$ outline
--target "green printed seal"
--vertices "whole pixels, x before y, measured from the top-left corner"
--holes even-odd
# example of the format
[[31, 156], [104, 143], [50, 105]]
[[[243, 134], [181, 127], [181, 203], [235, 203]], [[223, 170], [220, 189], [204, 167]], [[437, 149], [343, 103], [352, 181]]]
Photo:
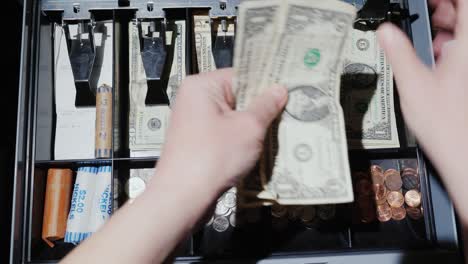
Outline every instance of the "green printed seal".
[[304, 59], [304, 63], [308, 68], [312, 68], [316, 66], [320, 61], [321, 57], [321, 54], [319, 49], [313, 48], [315, 49], [311, 49], [305, 54]]

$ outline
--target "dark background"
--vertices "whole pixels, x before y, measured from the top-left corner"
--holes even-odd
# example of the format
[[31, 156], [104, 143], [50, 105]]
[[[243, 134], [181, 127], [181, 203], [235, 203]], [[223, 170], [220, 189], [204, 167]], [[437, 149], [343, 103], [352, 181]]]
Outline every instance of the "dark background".
[[7, 0], [2, 3], [3, 10], [2, 15], [4, 19], [2, 30], [2, 52], [1, 57], [2, 65], [1, 69], [3, 70], [0, 100], [0, 123], [1, 136], [0, 151], [0, 223], [0, 263], [8, 263], [9, 259], [11, 223], [12, 192], [14, 175], [14, 159], [16, 135], [16, 127], [18, 92], [19, 70], [20, 61], [21, 39], [22, 10], [23, 0]]

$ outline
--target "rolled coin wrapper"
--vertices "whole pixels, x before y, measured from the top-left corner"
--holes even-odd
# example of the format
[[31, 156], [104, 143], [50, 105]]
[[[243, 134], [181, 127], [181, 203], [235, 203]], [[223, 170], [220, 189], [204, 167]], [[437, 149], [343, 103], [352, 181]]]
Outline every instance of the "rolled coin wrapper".
[[68, 217], [66, 232], [64, 241], [68, 243], [78, 244], [92, 234], [93, 229], [90, 229], [89, 222], [92, 211], [92, 206], [94, 197], [97, 173], [98, 169], [94, 167], [82, 167], [78, 169], [75, 183], [73, 189], [70, 211]]
[[48, 172], [45, 199], [43, 220], [42, 233], [42, 238], [50, 247], [54, 247], [54, 241], [64, 238], [66, 230], [68, 211], [69, 213], [69, 204], [73, 182], [73, 171], [69, 169], [49, 169]]
[[95, 158], [111, 158], [112, 142], [112, 109], [113, 111], [112, 103], [113, 99], [112, 94], [112, 87], [105, 84], [97, 88], [96, 97], [96, 128], [95, 137]]
[[111, 166], [102, 166], [97, 169], [97, 174], [95, 178], [95, 190], [94, 195], [89, 222], [89, 228], [92, 232], [96, 232], [109, 218], [112, 213], [112, 189], [111, 182], [112, 184], [111, 173]]

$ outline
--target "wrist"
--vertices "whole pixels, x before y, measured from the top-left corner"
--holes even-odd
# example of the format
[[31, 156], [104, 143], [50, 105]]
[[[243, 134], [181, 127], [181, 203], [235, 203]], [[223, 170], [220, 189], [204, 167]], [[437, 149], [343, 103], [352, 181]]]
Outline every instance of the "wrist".
[[[199, 156], [197, 158], [184, 156], [184, 157], [177, 156], [177, 159], [173, 158], [164, 159], [169, 155], [164, 156], [158, 161], [156, 169], [156, 174], [152, 182], [158, 183], [154, 185], [166, 186], [170, 190], [184, 189], [192, 195], [202, 192], [211, 196], [212, 199], [216, 199], [223, 189], [225, 189], [227, 184], [222, 180], [227, 177], [223, 177], [222, 168], [217, 162], [212, 162], [209, 158], [205, 159]], [[183, 163], [179, 161], [183, 159]]]
[[[164, 205], [180, 212], [187, 221], [186, 224], [192, 228], [205, 211], [218, 196], [221, 190], [214, 184], [206, 181], [208, 177], [196, 175], [194, 170], [190, 170], [186, 167], [173, 167], [168, 171], [162, 166], [158, 165], [156, 174], [149, 183], [145, 192], [146, 199], [150, 204], [154, 204], [160, 200], [164, 200]], [[190, 175], [190, 177], [181, 177], [184, 175]]]

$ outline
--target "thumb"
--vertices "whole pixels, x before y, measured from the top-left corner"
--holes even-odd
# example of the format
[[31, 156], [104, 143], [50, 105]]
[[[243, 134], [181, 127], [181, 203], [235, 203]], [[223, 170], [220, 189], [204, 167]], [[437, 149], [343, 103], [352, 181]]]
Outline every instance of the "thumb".
[[430, 70], [419, 60], [411, 43], [405, 34], [395, 26], [389, 23], [386, 23], [378, 28], [378, 36], [379, 42], [385, 53], [392, 67], [399, 92], [403, 98], [414, 97], [410, 95], [422, 92], [421, 89], [424, 89], [422, 83], [430, 78]]
[[269, 127], [272, 121], [278, 116], [285, 106], [287, 101], [288, 95], [287, 89], [283, 86], [274, 86], [267, 89], [260, 95], [255, 98], [248, 107], [246, 112], [252, 114], [260, 125], [265, 129]]

